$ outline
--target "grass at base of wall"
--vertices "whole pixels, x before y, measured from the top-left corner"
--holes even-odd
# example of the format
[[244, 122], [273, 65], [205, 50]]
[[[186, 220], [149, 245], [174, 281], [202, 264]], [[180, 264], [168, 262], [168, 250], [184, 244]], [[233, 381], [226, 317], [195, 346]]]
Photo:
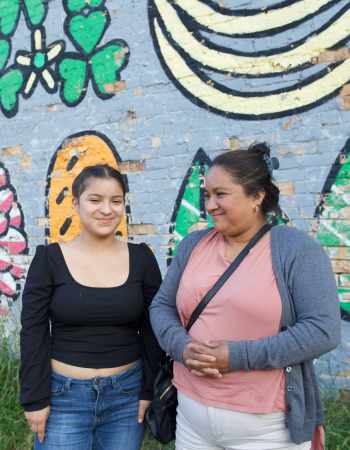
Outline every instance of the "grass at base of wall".
[[329, 399], [324, 401], [326, 416], [326, 450], [350, 450], [350, 402], [346, 402], [339, 400], [333, 400]]
[[18, 372], [19, 365], [18, 361], [11, 356], [7, 345], [4, 341], [0, 348], [0, 450], [27, 450], [31, 448], [31, 444], [32, 438], [30, 434], [21, 408], [18, 401], [19, 395]]
[[[11, 356], [8, 346], [3, 341], [0, 353], [0, 450], [31, 450], [32, 446], [32, 434], [28, 428], [21, 408], [18, 402], [19, 393], [18, 374], [19, 364], [17, 360]], [[339, 401], [341, 400], [325, 400], [326, 416], [326, 422], [327, 450], [350, 450], [350, 403]], [[174, 450], [174, 444], [162, 445], [152, 439], [147, 432], [144, 442], [142, 450]]]

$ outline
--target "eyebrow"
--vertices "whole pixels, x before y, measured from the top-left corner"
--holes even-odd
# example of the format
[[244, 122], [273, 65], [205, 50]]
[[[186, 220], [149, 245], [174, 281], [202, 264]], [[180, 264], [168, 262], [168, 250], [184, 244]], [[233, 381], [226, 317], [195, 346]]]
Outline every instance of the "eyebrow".
[[[103, 195], [95, 193], [91, 193], [87, 195], [90, 196], [88, 197], [93, 196], [101, 198], [103, 197]], [[112, 198], [123, 198], [123, 195], [119, 194], [115, 195], [113, 195]]]
[[[213, 188], [213, 191], [223, 190], [226, 191], [230, 189], [228, 188], [227, 188], [219, 186], [220, 187], [217, 187]], [[209, 190], [206, 188], [204, 188], [204, 191], [206, 192]]]

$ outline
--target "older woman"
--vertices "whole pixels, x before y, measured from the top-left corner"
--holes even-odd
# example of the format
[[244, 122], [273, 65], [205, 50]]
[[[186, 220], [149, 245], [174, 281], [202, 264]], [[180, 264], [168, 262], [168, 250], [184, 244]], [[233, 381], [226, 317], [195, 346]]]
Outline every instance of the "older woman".
[[207, 209], [216, 224], [213, 229], [192, 233], [182, 241], [166, 277], [151, 306], [151, 322], [160, 344], [174, 359], [174, 383], [178, 390], [176, 450], [215, 450], [224, 449], [247, 450], [309, 450], [313, 439], [323, 422], [323, 413], [313, 366], [313, 359], [333, 349], [340, 341], [340, 319], [335, 281], [329, 260], [318, 243], [303, 232], [283, 225], [275, 226], [259, 240], [240, 265], [206, 307], [187, 334], [184, 327], [199, 302], [251, 239], [265, 224], [269, 213], [278, 211], [279, 190], [272, 181], [273, 161], [268, 147], [261, 143], [248, 149], [225, 153], [214, 159], [206, 180]]

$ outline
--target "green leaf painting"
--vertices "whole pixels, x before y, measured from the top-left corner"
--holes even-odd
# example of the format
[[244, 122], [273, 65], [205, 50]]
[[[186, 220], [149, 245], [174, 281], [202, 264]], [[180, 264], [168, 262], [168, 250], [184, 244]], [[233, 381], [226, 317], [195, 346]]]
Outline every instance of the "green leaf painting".
[[96, 47], [101, 40], [110, 22], [110, 17], [106, 8], [90, 12], [88, 15], [78, 14], [68, 18], [66, 24], [66, 31], [72, 42], [78, 50], [87, 55], [94, 51]]
[[119, 40], [108, 43], [105, 47], [101, 48], [96, 54], [91, 57], [91, 68], [95, 90], [100, 96], [105, 95], [110, 95], [107, 88], [120, 80], [120, 71], [127, 65], [129, 49], [124, 41]]
[[204, 186], [204, 178], [207, 174], [210, 163], [210, 159], [202, 149], [199, 149], [195, 156], [182, 184], [177, 198], [175, 204], [175, 208], [171, 220], [171, 226], [169, 231], [172, 235], [169, 254], [168, 263], [170, 263], [172, 257], [176, 254], [177, 246], [183, 238], [197, 227], [210, 227], [214, 225], [211, 218], [205, 211]]
[[120, 72], [128, 61], [128, 46], [124, 41], [116, 40], [97, 50], [90, 59], [86, 60], [77, 54], [73, 53], [66, 54], [64, 58], [59, 64], [59, 74], [62, 80], [61, 89], [61, 99], [69, 106], [75, 106], [83, 100], [87, 90], [89, 79], [92, 79], [94, 89], [97, 95], [101, 98], [110, 98], [112, 95], [108, 88], [120, 80]]
[[336, 275], [341, 309], [343, 318], [350, 319], [350, 152], [350, 138], [334, 163], [322, 191], [322, 199], [320, 204], [317, 209], [315, 214], [318, 219], [318, 226], [316, 237], [329, 255], [332, 261], [334, 271]]
[[59, 74], [62, 80], [61, 87], [61, 96], [68, 106], [74, 106], [82, 101], [86, 93], [88, 79], [87, 66], [87, 61], [78, 59], [73, 53], [72, 57], [66, 56], [59, 65]]
[[60, 97], [67, 106], [75, 106], [83, 100], [87, 91], [89, 80], [91, 80], [93, 88], [97, 96], [102, 99], [111, 98], [114, 94], [114, 90], [119, 87], [115, 85], [121, 80], [120, 74], [122, 69], [127, 65], [129, 57], [129, 48], [125, 41], [118, 39], [111, 40], [101, 47], [98, 47], [110, 23], [110, 17], [107, 9], [103, 7], [105, 1], [91, 0], [72, 0], [63, 2], [68, 15], [64, 27], [67, 35], [80, 53], [66, 53], [58, 65], [58, 71], [61, 82]]
[[[125, 82], [121, 80], [121, 71], [128, 65], [129, 55], [129, 49], [127, 43], [120, 39], [113, 39], [100, 45], [111, 22], [109, 12], [105, 5], [105, 0], [63, 0], [63, 6], [67, 16], [63, 24], [63, 30], [76, 49], [76, 52], [66, 52], [66, 41], [59, 40], [46, 45], [46, 30], [43, 24], [46, 18], [50, 4], [47, 0], [0, 0], [0, 109], [7, 117], [11, 117], [18, 112], [18, 98], [19, 92], [24, 99], [30, 98], [40, 83], [49, 94], [53, 94], [59, 90], [61, 99], [66, 105], [72, 107], [78, 105], [85, 97], [90, 79], [95, 93], [101, 100], [106, 100], [125, 87]], [[24, 49], [17, 49], [14, 60], [14, 64], [11, 68], [7, 67], [11, 54], [12, 47], [11, 42], [22, 12], [27, 26], [31, 31], [31, 44]]]
[[103, 5], [105, 1], [106, 0], [65, 0], [64, 3], [66, 8], [68, 12], [73, 13], [81, 12], [83, 9], [92, 8], [96, 8]]
[[0, 0], [0, 32], [6, 36], [10, 36], [15, 30], [17, 25], [20, 12], [20, 0]]
[[6, 36], [10, 36], [15, 32], [19, 19], [21, 8], [22, 8], [26, 21], [27, 26], [32, 29], [41, 25], [45, 19], [48, 9], [48, 0], [0, 0], [0, 32]]
[[24, 0], [24, 13], [26, 17], [28, 23], [30, 24], [31, 28], [40, 26], [43, 22], [46, 16], [47, 12], [47, 6], [48, 0]]
[[11, 117], [17, 112], [18, 106], [18, 95], [23, 86], [24, 80], [23, 74], [19, 69], [10, 69], [0, 77], [0, 105], [3, 112], [7, 117]]

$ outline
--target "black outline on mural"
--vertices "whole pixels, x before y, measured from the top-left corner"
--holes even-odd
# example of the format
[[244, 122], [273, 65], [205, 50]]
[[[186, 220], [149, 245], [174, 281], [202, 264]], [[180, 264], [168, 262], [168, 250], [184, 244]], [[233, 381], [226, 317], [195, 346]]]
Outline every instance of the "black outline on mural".
[[[114, 156], [118, 166], [123, 162], [115, 146], [111, 140], [105, 135], [95, 130], [85, 130], [69, 136], [64, 139], [54, 153], [52, 157], [48, 167], [46, 179], [45, 196], [45, 217], [49, 220], [49, 209], [48, 200], [50, 191], [51, 183], [51, 174], [56, 162], [58, 151], [62, 149], [62, 148], [68, 140], [75, 139], [80, 137], [89, 136], [93, 135], [98, 137], [106, 143], [110, 149]], [[126, 219], [128, 223], [131, 217], [131, 210], [130, 206], [127, 202], [125, 206]], [[123, 178], [125, 186], [126, 194], [129, 192], [129, 187], [127, 175], [123, 174]], [[46, 225], [45, 230], [45, 237], [47, 243], [50, 236], [50, 227]]]
[[[234, 33], [230, 34], [217, 32], [215, 34], [226, 36], [241, 38], [256, 38], [272, 36], [302, 24], [319, 14], [329, 9], [338, 3], [340, 0], [330, 0], [329, 2], [321, 7], [314, 13], [307, 15], [302, 20], [295, 21], [283, 26], [277, 27], [267, 31], [263, 31], [244, 34]], [[204, 4], [210, 7], [216, 12], [230, 16], [235, 16], [240, 17], [257, 15], [263, 13], [261, 12], [267, 13], [271, 11], [290, 6], [298, 2], [300, 0], [286, 0], [274, 5], [272, 5], [266, 8], [256, 9], [240, 9], [234, 10], [219, 6], [220, 5], [210, 0], [199, 0]], [[212, 33], [212, 30], [198, 23], [174, 2], [173, 5], [181, 16], [186, 19], [186, 21], [192, 29], [200, 29], [208, 33]], [[153, 2], [153, 0], [148, 1]]]
[[[324, 200], [325, 196], [331, 192], [331, 189], [341, 168], [341, 159], [343, 156], [347, 157], [350, 153], [350, 137], [346, 142], [333, 163], [321, 191], [321, 201], [317, 206], [315, 210], [314, 217], [319, 221], [324, 209]], [[350, 321], [350, 313], [341, 308], [341, 318], [347, 321]]]
[[[176, 198], [174, 207], [170, 222], [169, 231], [170, 234], [173, 235], [176, 224], [177, 215], [179, 210], [184, 193], [193, 170], [193, 166], [196, 162], [200, 162], [200, 168], [202, 176], [205, 164], [209, 166], [211, 165], [211, 159], [203, 149], [199, 148], [192, 160], [188, 169], [182, 182]], [[201, 188], [200, 195], [200, 218], [207, 219], [207, 213], [205, 207], [204, 193]], [[172, 259], [172, 250], [170, 245], [167, 255], [167, 265], [169, 265]]]
[[[20, 255], [26, 255], [29, 253], [28, 238], [27, 234], [25, 230], [25, 219], [22, 207], [18, 199], [17, 192], [14, 187], [11, 183], [11, 179], [10, 174], [8, 170], [5, 166], [4, 163], [0, 162], [0, 167], [4, 170], [6, 178], [7, 178], [8, 184], [0, 187], [0, 191], [7, 189], [13, 193], [13, 203], [15, 203], [20, 213], [21, 217], [21, 223], [20, 227], [15, 229], [21, 233], [25, 240], [26, 245], [24, 250], [20, 252]], [[18, 279], [14, 277], [16, 281], [16, 292], [13, 296], [9, 296], [5, 294], [1, 294], [14, 301], [18, 298], [21, 292], [21, 283]], [[9, 212], [4, 214], [4, 215], [8, 221], [8, 225], [10, 222]], [[7, 232], [10, 225], [9, 224], [6, 230], [0, 234], [1, 237], [6, 235]], [[0, 270], [1, 274], [9, 271], [9, 267], [4, 270]]]
[[8, 54], [1, 69], [0, 70], [0, 76], [6, 69], [6, 67], [8, 63], [12, 53], [12, 44], [11, 39], [4, 37], [6, 36], [1, 36], [1, 33], [0, 36], [0, 40], [5, 41], [8, 43], [9, 49]]
[[[151, 34], [156, 53], [163, 69], [167, 76], [180, 92], [185, 97], [197, 106], [226, 118], [248, 120], [267, 120], [284, 117], [307, 111], [321, 105], [338, 94], [343, 87], [337, 88], [331, 93], [308, 105], [280, 112], [270, 113], [257, 115], [233, 113], [229, 113], [210, 106], [198, 98], [191, 95], [173, 75], [166, 63], [160, 50], [159, 44], [157, 39], [153, 21], [158, 19], [153, 16], [153, 12], [149, 8], [149, 17]], [[294, 85], [272, 91], [244, 92], [236, 91], [213, 80], [199, 70], [195, 70], [192, 66], [190, 66], [193, 71], [204, 83], [209, 84], [214, 88], [223, 93], [228, 94], [239, 95], [242, 99], [252, 97], [266, 97], [271, 94], [280, 94], [301, 88], [321, 78], [340, 65], [340, 62], [328, 66], [323, 70], [306, 78], [302, 81]]]
[[[251, 57], [258, 57], [278, 55], [292, 50], [308, 41], [312, 37], [316, 36], [324, 31], [346, 12], [350, 9], [350, 4], [347, 4], [330, 19], [318, 29], [298, 40], [286, 46], [272, 49], [263, 50], [255, 52], [246, 52], [221, 46], [212, 42], [195, 29], [193, 25], [187, 21], [183, 21], [184, 25], [196, 40], [208, 48], [212, 50], [220, 52], [224, 54], [231, 55]], [[274, 73], [274, 72], [263, 74], [253, 74], [255, 75], [241, 73], [237, 74], [235, 72], [225, 71], [211, 67], [196, 61], [175, 41], [165, 25], [162, 17], [159, 13], [157, 7], [153, 5], [154, 10], [152, 13], [153, 17], [157, 19], [159, 25], [171, 46], [178, 52], [185, 61], [187, 65], [197, 72], [194, 68], [198, 67], [200, 69], [209, 70], [213, 72], [224, 74], [229, 74], [232, 78], [236, 77], [243, 78], [262, 78], [277, 77], [285, 74], [289, 74], [315, 66], [311, 62], [299, 65], [291, 69], [287, 69], [284, 71]], [[332, 47], [330, 47], [326, 50], [334, 50], [343, 46], [350, 40], [350, 34], [345, 38]]]

